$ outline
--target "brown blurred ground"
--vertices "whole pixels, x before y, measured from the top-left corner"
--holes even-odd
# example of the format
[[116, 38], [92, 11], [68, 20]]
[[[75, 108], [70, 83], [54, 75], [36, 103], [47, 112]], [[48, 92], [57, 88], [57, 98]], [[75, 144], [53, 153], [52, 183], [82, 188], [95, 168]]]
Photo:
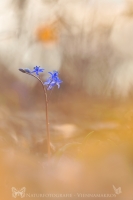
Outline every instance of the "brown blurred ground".
[[[43, 102], [43, 94], [40, 89], [39, 85], [32, 91], [22, 85], [13, 77], [6, 73], [2, 77], [0, 100], [1, 98], [0, 115], [0, 160], [1, 158], [0, 172], [1, 198], [7, 200], [13, 199], [11, 188], [14, 187], [18, 190], [26, 186], [26, 194], [50, 194], [59, 194], [70, 193], [77, 196], [72, 196], [73, 200], [78, 198], [82, 199], [84, 197], [76, 197], [80, 194], [86, 194], [90, 193], [97, 194], [115, 194], [117, 199], [123, 200], [130, 199], [133, 195], [132, 189], [133, 185], [133, 172], [132, 168], [133, 164], [133, 127], [132, 123], [133, 113], [133, 106], [132, 101], [116, 101], [103, 98], [88, 97], [82, 91], [71, 91], [63, 89], [53, 91], [50, 96], [49, 109], [51, 140], [55, 146], [56, 150], [50, 161], [47, 160], [45, 136], [45, 112]], [[122, 193], [118, 195], [113, 189], [113, 185], [117, 188], [121, 187]], [[43, 199], [49, 199], [47, 196]], [[29, 200], [29, 197], [24, 198]], [[69, 145], [63, 146], [69, 143]], [[36, 199], [40, 199], [38, 196]], [[62, 146], [63, 148], [59, 151]], [[109, 198], [114, 199], [115, 197]]]

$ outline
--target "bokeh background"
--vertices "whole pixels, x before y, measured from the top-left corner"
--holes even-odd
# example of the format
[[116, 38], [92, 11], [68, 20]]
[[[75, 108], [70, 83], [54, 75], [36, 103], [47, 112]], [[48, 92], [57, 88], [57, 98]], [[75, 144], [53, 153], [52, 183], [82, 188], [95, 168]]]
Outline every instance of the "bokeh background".
[[[23, 187], [27, 188], [25, 194], [32, 195], [23, 197], [26, 199], [49, 199], [49, 197], [31, 196], [34, 194], [72, 194], [71, 199], [82, 199], [84, 194], [109, 194], [113, 196], [109, 197], [99, 197], [103, 199], [133, 200], [133, 0], [37, 0], [5, 0], [0, 2], [0, 92], [0, 158], [1, 162], [0, 167], [0, 196], [5, 200], [15, 199], [12, 195], [12, 186], [19, 192]], [[63, 81], [60, 89], [56, 88], [48, 92], [49, 104], [49, 115], [52, 149], [51, 160], [47, 159], [47, 148], [46, 139], [44, 94], [40, 85], [34, 78], [20, 72], [18, 68], [26, 68], [33, 69], [34, 66], [40, 66], [46, 70], [41, 79], [46, 80], [48, 71], [59, 70], [59, 76]], [[92, 196], [88, 199], [100, 199]], [[21, 199], [20, 194], [15, 197]], [[51, 199], [58, 199], [55, 196]], [[66, 199], [66, 197], [61, 197], [61, 199]]]

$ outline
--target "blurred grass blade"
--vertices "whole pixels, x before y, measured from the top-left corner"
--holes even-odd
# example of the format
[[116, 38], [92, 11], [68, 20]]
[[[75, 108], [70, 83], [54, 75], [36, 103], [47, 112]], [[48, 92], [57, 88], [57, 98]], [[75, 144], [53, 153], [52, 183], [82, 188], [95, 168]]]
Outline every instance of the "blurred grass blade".
[[95, 132], [93, 131], [92, 131], [88, 133], [85, 137], [82, 144], [86, 143], [88, 139], [92, 134], [93, 133]]
[[70, 151], [74, 149], [83, 143], [77, 142], [73, 142], [71, 143], [66, 144], [58, 150], [57, 151], [55, 154], [56, 159], [57, 158], [60, 158], [65, 152], [69, 150]]

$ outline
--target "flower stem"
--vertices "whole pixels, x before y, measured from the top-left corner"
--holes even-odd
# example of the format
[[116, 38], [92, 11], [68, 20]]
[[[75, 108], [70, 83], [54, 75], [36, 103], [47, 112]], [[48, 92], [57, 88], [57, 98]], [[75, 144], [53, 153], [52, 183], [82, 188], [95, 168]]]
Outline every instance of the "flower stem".
[[49, 124], [48, 109], [48, 98], [47, 91], [44, 85], [43, 84], [42, 79], [41, 81], [40, 77], [38, 77], [32, 74], [27, 73], [27, 74], [32, 76], [36, 78], [41, 84], [42, 85], [45, 97], [45, 104], [46, 118], [46, 126], [47, 140], [47, 147], [48, 157], [49, 159], [51, 154], [50, 145], [50, 137]]

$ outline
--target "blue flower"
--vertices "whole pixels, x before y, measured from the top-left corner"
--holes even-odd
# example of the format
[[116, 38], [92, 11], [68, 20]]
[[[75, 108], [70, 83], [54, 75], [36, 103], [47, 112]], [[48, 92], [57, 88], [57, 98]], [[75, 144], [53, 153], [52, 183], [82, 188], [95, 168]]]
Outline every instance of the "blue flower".
[[42, 68], [41, 69], [39, 65], [39, 68], [37, 65], [35, 68], [34, 66], [34, 70], [30, 73], [36, 73], [36, 75], [40, 75], [38, 74], [41, 73], [45, 70]]
[[59, 89], [60, 85], [60, 83], [64, 82], [63, 81], [59, 79], [58, 74], [58, 72], [56, 71], [52, 71], [54, 72], [47, 72], [51, 75], [44, 83], [44, 85], [48, 85], [47, 90], [48, 90], [52, 89], [55, 85], [57, 85]]

